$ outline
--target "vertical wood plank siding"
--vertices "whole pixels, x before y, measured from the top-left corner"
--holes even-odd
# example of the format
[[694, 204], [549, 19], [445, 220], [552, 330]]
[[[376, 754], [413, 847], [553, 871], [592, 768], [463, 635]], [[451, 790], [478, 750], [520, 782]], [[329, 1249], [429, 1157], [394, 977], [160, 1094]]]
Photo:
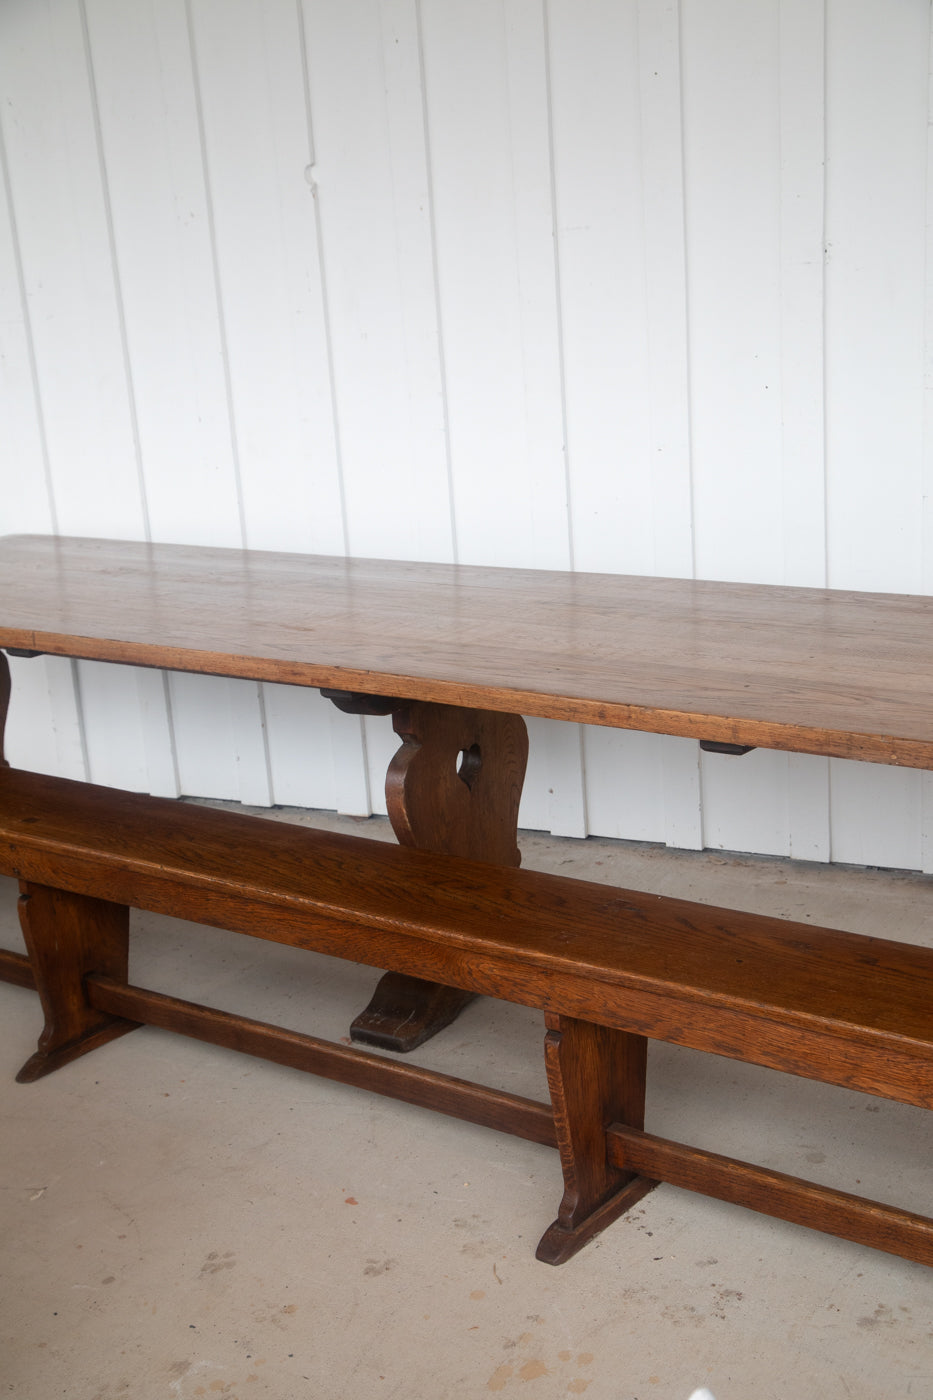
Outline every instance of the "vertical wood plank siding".
[[[920, 0], [341, 0], [5, 0], [0, 18], [0, 528], [411, 558], [925, 592], [933, 587], [930, 4]], [[383, 810], [382, 779], [394, 742], [388, 721], [341, 716], [313, 692], [46, 659], [15, 662], [9, 752], [23, 766], [145, 790], [364, 811]], [[522, 824], [552, 830], [933, 870], [933, 776], [795, 755], [701, 756], [691, 741], [535, 721]]]

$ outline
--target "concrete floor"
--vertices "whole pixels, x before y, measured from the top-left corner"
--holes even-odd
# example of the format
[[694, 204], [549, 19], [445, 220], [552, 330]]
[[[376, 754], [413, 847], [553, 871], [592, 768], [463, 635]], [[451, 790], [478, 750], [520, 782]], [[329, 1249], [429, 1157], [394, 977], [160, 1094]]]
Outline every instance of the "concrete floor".
[[[933, 1396], [933, 1270], [663, 1186], [570, 1262], [557, 1270], [535, 1262], [532, 1251], [560, 1200], [560, 1173], [554, 1151], [145, 1027], [30, 1087], [12, 1082], [41, 1028], [35, 994], [0, 983], [0, 1122], [0, 1394], [28, 1400], [214, 1400], [471, 1400], [497, 1393], [535, 1400], [586, 1394], [587, 1400], [682, 1400], [704, 1385], [720, 1400], [867, 1400]], [[652, 1130], [921, 1211], [929, 1211], [929, 1126], [922, 1111], [669, 1047], [652, 1046], [648, 1125]], [[922, 943], [929, 940], [930, 878], [691, 853], [599, 840], [575, 842], [524, 836], [525, 864]], [[166, 919], [137, 916], [132, 976], [149, 985], [333, 1038], [340, 1038], [375, 979], [370, 970]], [[487, 999], [413, 1059], [544, 1099], [540, 1017]], [[0, 945], [20, 948], [10, 882], [0, 892]], [[274, 817], [388, 835], [386, 824], [277, 812]]]

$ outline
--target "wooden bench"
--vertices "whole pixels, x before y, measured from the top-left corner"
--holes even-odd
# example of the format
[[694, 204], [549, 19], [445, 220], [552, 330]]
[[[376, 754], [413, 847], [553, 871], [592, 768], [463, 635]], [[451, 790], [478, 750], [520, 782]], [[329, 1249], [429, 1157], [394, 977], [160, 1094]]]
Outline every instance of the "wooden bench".
[[[142, 1023], [161, 1026], [559, 1147], [566, 1186], [557, 1219], [540, 1241], [537, 1258], [560, 1263], [662, 1179], [923, 1262], [933, 1264], [933, 1220], [644, 1133], [646, 1037], [670, 1041], [925, 1107], [933, 1107], [933, 950], [544, 874], [507, 868], [6, 769], [0, 771], [0, 871], [22, 881], [21, 918], [46, 1021], [38, 1049], [17, 1077], [28, 1083]], [[544, 1010], [550, 1106], [128, 984], [129, 908], [158, 912], [437, 981]], [[7, 952], [0, 970], [11, 980], [30, 981], [29, 964]]]

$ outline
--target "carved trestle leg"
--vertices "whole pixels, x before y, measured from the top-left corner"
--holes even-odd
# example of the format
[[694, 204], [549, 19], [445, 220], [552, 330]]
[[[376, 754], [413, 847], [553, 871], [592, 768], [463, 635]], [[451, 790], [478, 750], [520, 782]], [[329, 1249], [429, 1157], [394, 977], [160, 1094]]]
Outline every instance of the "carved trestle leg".
[[11, 680], [9, 662], [5, 654], [0, 651], [0, 766], [9, 766], [4, 751], [4, 737], [11, 692]]
[[33, 1082], [102, 1044], [136, 1028], [137, 1023], [110, 1016], [88, 1005], [83, 978], [93, 972], [127, 983], [129, 911], [126, 906], [22, 881], [19, 908], [21, 924], [46, 1019], [36, 1052], [16, 1075], [19, 1083]]
[[[35, 979], [28, 958], [21, 953], [6, 949], [0, 949], [0, 980], [29, 989], [35, 989]], [[4, 738], [11, 693], [11, 680], [9, 663], [6, 654], [0, 650], [0, 767], [10, 766], [4, 751]]]
[[642, 1036], [605, 1028], [581, 1020], [548, 1013], [546, 1017], [545, 1059], [564, 1180], [564, 1192], [557, 1218], [542, 1237], [535, 1254], [538, 1260], [556, 1265], [564, 1262], [616, 1218], [649, 1192], [657, 1183], [609, 1165], [605, 1130], [616, 1121], [640, 1129], [644, 1126], [647, 1040]]
[[[520, 865], [517, 837], [518, 810], [528, 753], [527, 731], [522, 717], [424, 702], [397, 702], [392, 723], [403, 744], [389, 767], [386, 784], [388, 810], [394, 832], [402, 845], [507, 866]], [[474, 994], [390, 972], [382, 978], [369, 1005], [351, 1024], [352, 1039], [399, 1052], [411, 1051], [454, 1020]]]

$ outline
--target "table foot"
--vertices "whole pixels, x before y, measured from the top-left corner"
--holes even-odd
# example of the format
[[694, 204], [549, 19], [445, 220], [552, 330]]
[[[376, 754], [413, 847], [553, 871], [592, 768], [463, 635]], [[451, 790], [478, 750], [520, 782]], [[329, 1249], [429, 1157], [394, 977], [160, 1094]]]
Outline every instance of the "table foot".
[[350, 1034], [353, 1041], [405, 1054], [415, 1049], [454, 1021], [465, 1006], [475, 999], [475, 993], [434, 983], [397, 973], [387, 973], [381, 979], [369, 1004], [351, 1024]]

